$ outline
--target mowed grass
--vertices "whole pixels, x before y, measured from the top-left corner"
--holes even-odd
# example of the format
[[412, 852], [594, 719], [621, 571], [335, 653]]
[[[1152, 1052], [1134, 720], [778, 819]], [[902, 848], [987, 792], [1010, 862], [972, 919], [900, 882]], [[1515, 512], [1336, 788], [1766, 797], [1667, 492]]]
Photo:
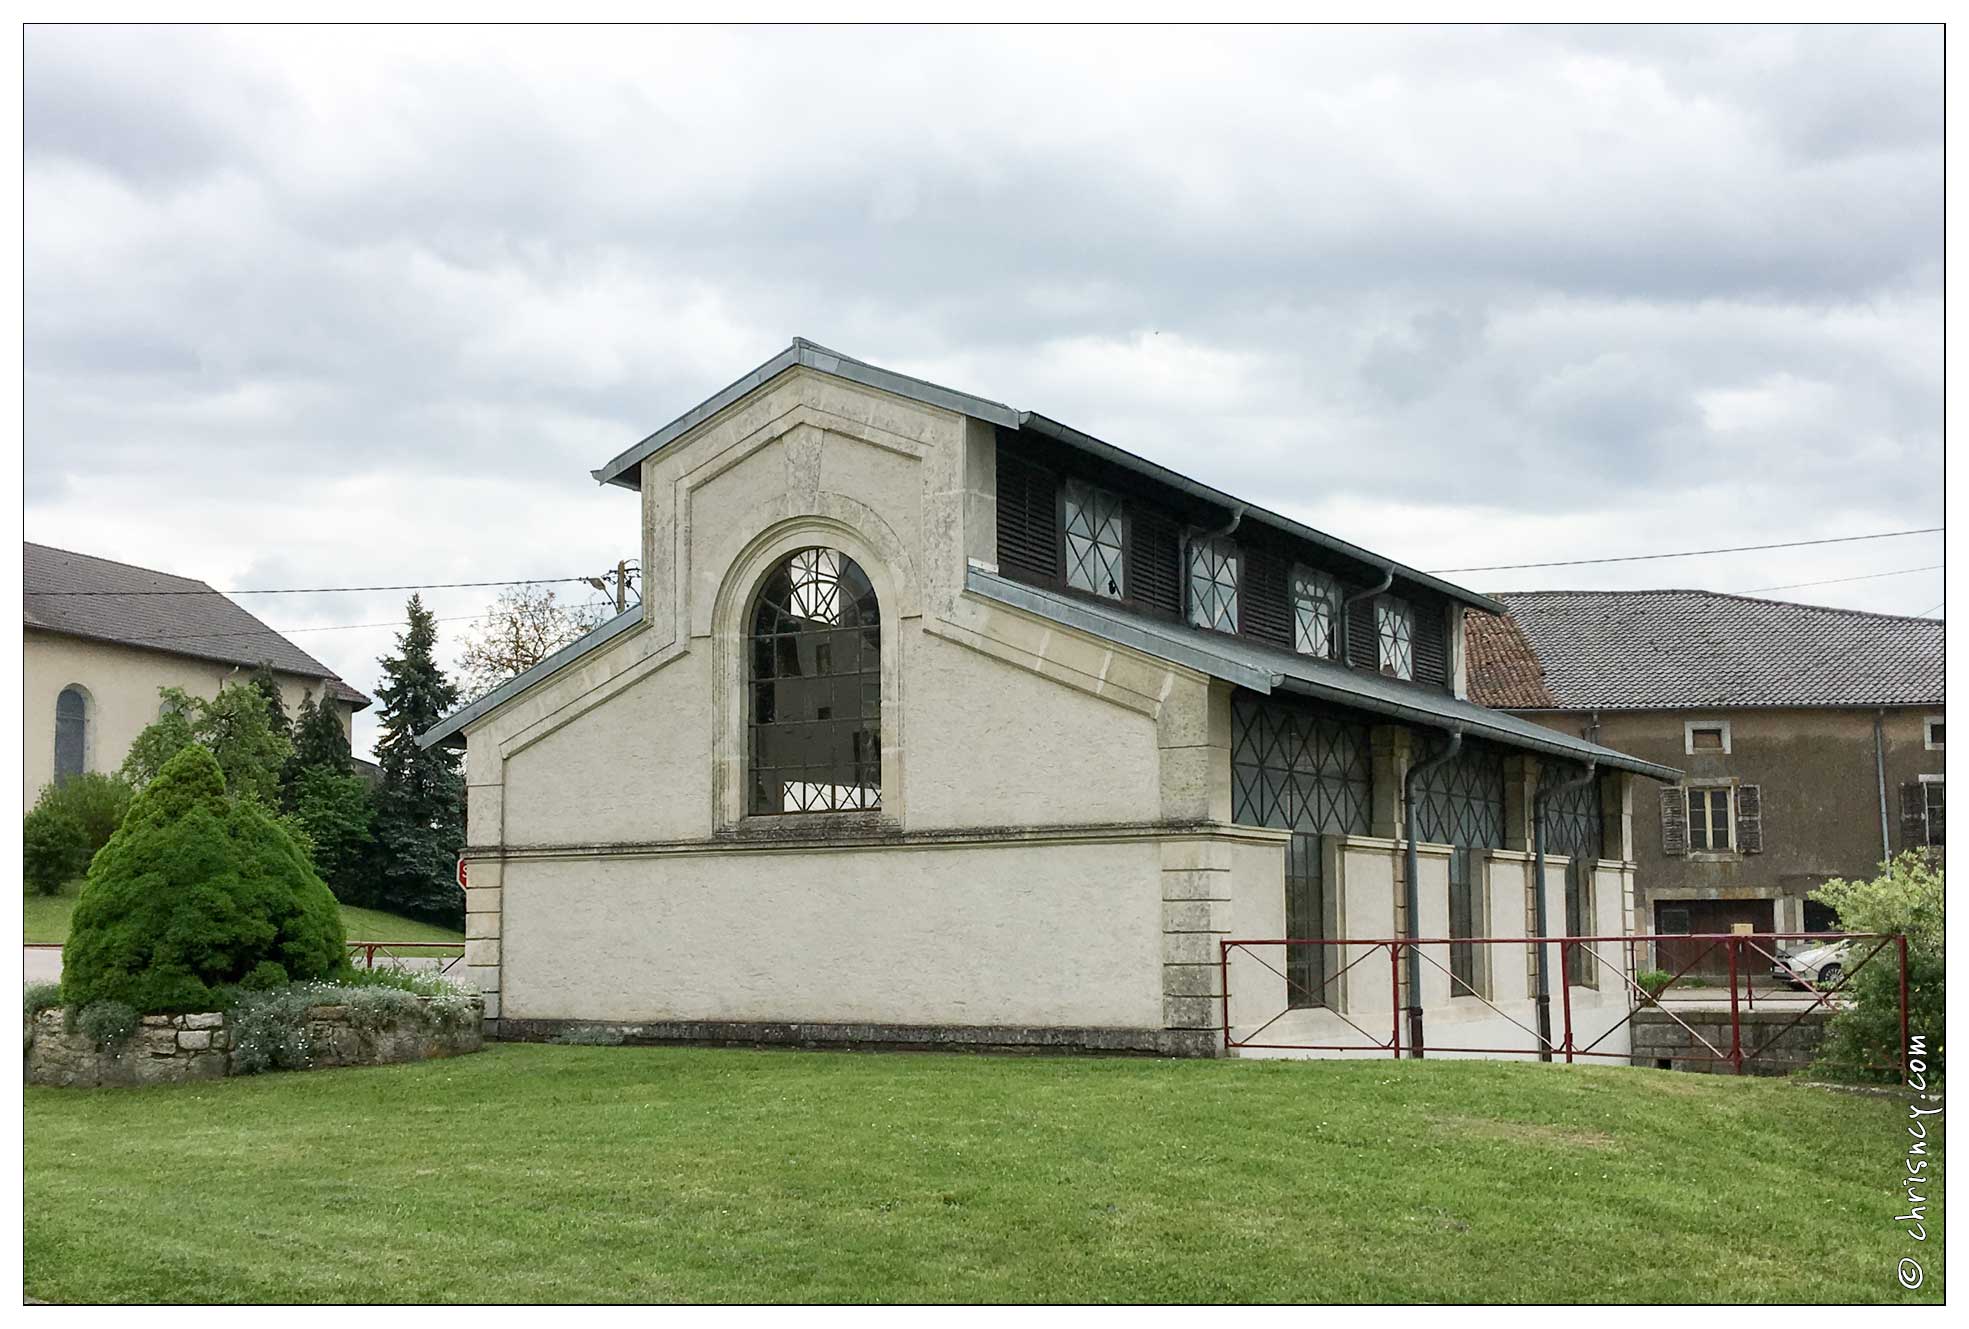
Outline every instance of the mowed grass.
[[[379, 911], [341, 905], [346, 936], [352, 941], [463, 942], [461, 932]], [[26, 895], [24, 911], [24, 941], [31, 943], [67, 943], [71, 919], [82, 884], [80, 879], [69, 882], [58, 896]], [[458, 951], [418, 951], [405, 954], [432, 956], [462, 953]]]
[[1939, 1207], [1930, 1207], [1928, 1284], [1914, 1295], [1898, 1289], [1904, 1104], [1794, 1084], [1638, 1070], [1465, 1062], [1259, 1063], [498, 1045], [478, 1055], [411, 1066], [269, 1075], [195, 1086], [105, 1091], [26, 1090], [25, 1291], [53, 1301], [1705, 1301], [1940, 1301]]

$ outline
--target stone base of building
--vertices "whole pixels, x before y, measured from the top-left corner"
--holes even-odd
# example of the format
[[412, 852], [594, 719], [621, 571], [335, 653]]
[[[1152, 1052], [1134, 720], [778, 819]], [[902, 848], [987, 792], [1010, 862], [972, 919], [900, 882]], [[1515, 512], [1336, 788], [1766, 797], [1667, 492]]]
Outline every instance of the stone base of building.
[[661, 1021], [621, 1022], [507, 1017], [497, 1021], [497, 1037], [503, 1041], [542, 1042], [587, 1045], [686, 1045], [991, 1052], [1202, 1057], [1221, 1055], [1221, 1036], [1214, 1031], [1129, 1028], [908, 1025], [875, 1023], [712, 1021]]
[[[1731, 1016], [1727, 1010], [1676, 1010], [1673, 1017], [1659, 1008], [1643, 1008], [1633, 1016], [1630, 1061], [1633, 1066], [1724, 1074], [1735, 1073], [1731, 1062], [1718, 1059], [1715, 1049], [1727, 1056], [1732, 1047]], [[1779, 1076], [1791, 1074], [1817, 1057], [1829, 1016], [1822, 1008], [1802, 1015], [1794, 1009], [1739, 1010], [1737, 1042], [1744, 1055], [1743, 1074]]]
[[[238, 1051], [229, 1016], [220, 1012], [145, 1016], [130, 1037], [114, 1048], [100, 1049], [86, 1034], [68, 1028], [64, 1011], [54, 1007], [27, 1017], [24, 1075], [27, 1083], [65, 1087], [98, 1087], [180, 1083], [250, 1073], [238, 1064]], [[358, 1025], [347, 1006], [322, 1005], [307, 1012], [312, 1069], [409, 1062], [479, 1051], [483, 1044], [482, 1021], [476, 1015], [454, 1030], [400, 1025], [379, 1030]]]

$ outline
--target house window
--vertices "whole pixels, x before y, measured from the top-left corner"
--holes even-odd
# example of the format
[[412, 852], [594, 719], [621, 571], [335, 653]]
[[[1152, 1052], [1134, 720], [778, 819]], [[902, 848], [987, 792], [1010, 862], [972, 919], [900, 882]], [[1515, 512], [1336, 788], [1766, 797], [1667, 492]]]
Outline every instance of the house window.
[[1189, 575], [1189, 615], [1191, 625], [1236, 634], [1239, 626], [1239, 577], [1241, 557], [1235, 545], [1224, 539], [1200, 539], [1191, 544]]
[[1945, 719], [1938, 716], [1924, 718], [1924, 749], [1932, 751], [1944, 751]]
[[1725, 786], [1694, 786], [1687, 789], [1689, 848], [1699, 852], [1730, 852], [1732, 848], [1731, 788]]
[[1451, 997], [1483, 996], [1487, 985], [1480, 975], [1481, 968], [1477, 945], [1471, 942], [1455, 940], [1478, 937], [1483, 920], [1480, 893], [1474, 884], [1479, 870], [1478, 852], [1466, 847], [1454, 848], [1450, 859], [1448, 899], [1450, 952]]
[[832, 549], [806, 548], [790, 553], [762, 582], [751, 618], [747, 674], [749, 811], [754, 815], [879, 809], [881, 796], [881, 632], [877, 598], [867, 577], [853, 560]]
[[1942, 848], [1945, 844], [1945, 782], [1939, 778], [1922, 780], [1926, 837], [1925, 843], [1931, 848]]
[[[1565, 903], [1567, 935], [1572, 937], [1591, 936], [1596, 932], [1593, 922], [1596, 916], [1594, 863], [1582, 857], [1574, 857], [1568, 864], [1565, 880]], [[1575, 986], [1597, 988], [1599, 967], [1595, 955], [1595, 943], [1581, 943], [1567, 948], [1568, 966], [1567, 981]]]
[[1728, 721], [1686, 721], [1685, 726], [1685, 753], [1692, 755], [1708, 753], [1727, 754], [1731, 753], [1731, 740], [1730, 727]]
[[1069, 587], [1119, 600], [1125, 596], [1124, 551], [1127, 527], [1120, 497], [1081, 481], [1069, 479], [1062, 488], [1062, 522], [1065, 538], [1066, 581]]
[[68, 686], [58, 696], [56, 706], [54, 768], [55, 783], [60, 784], [83, 773], [86, 765], [88, 713], [88, 696], [79, 686]]
[[1384, 596], [1376, 601], [1379, 673], [1399, 679], [1408, 680], [1413, 678], [1413, 613], [1411, 607], [1403, 601]]
[[1338, 585], [1330, 576], [1301, 567], [1294, 567], [1292, 578], [1294, 649], [1299, 653], [1328, 660], [1335, 655], [1337, 612], [1340, 598]]

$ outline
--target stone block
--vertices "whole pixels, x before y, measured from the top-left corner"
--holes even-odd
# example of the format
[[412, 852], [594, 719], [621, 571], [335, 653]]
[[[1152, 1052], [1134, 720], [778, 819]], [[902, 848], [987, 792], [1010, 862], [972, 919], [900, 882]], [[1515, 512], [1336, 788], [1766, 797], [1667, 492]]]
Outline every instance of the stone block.
[[497, 913], [467, 913], [465, 923], [465, 935], [467, 939], [499, 938], [501, 916]]
[[218, 1029], [223, 1026], [225, 1017], [221, 1012], [212, 1012], [208, 1013], [189, 1014], [182, 1017], [182, 1028], [197, 1030], [209, 1030]]
[[162, 1027], [148, 1027], [141, 1030], [133, 1041], [134, 1045], [152, 1056], [168, 1057], [175, 1055], [177, 1048], [177, 1031], [167, 1025]]
[[1217, 964], [1186, 964], [1166, 963], [1163, 968], [1163, 993], [1169, 996], [1203, 996], [1214, 997], [1220, 994], [1222, 971]]
[[181, 1049], [193, 1051], [205, 1051], [211, 1047], [212, 1031], [204, 1029], [183, 1029], [177, 1033], [177, 1046]]
[[1162, 907], [1163, 931], [1168, 932], [1207, 932], [1228, 935], [1230, 922], [1229, 902], [1222, 900], [1192, 900], [1164, 900]]
[[469, 939], [465, 945], [465, 962], [470, 967], [489, 967], [496, 970], [500, 960], [500, 942], [496, 939]]
[[1163, 1003], [1164, 1013], [1164, 1026], [1168, 1028], [1188, 1029], [1220, 1027], [1222, 1018], [1222, 1004], [1211, 997], [1195, 996], [1165, 996]]
[[1162, 898], [1166, 901], [1229, 900], [1232, 890], [1232, 879], [1230, 871], [1211, 869], [1165, 869], [1161, 874]]
[[475, 887], [466, 892], [466, 913], [483, 913], [498, 914], [502, 907], [502, 889], [498, 887]]

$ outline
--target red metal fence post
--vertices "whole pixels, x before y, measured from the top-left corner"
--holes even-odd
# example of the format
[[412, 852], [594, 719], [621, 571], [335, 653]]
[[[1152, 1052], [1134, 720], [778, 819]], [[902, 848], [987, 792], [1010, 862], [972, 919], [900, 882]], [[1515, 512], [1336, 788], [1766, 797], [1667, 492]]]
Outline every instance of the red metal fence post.
[[1224, 1045], [1227, 1052], [1231, 1047], [1231, 1021], [1229, 1005], [1228, 976], [1228, 943], [1220, 940], [1220, 990], [1222, 1005], [1222, 1017]]
[[1742, 1074], [1742, 1062], [1738, 983], [1738, 961], [1741, 942], [1741, 937], [1732, 936], [1728, 940], [1729, 973], [1731, 1012], [1731, 1045], [1730, 1058], [1736, 1075]]
[[1569, 1064], [1573, 1063], [1574, 1039], [1570, 993], [1570, 963], [1571, 947], [1579, 943], [1563, 940], [1560, 944], [1560, 967], [1558, 976], [1562, 994], [1565, 1060]]

